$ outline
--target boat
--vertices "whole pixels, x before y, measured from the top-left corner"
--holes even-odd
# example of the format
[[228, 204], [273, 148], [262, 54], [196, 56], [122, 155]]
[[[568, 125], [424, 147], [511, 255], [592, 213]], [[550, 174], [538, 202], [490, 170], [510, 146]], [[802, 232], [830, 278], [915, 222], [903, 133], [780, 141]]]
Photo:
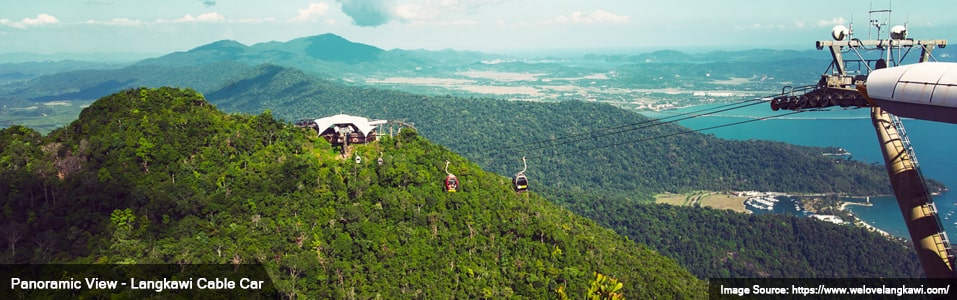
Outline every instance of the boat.
[[761, 196], [757, 197], [751, 197], [746, 200], [746, 204], [747, 204], [756, 208], [764, 210], [773, 210], [775, 204], [778, 200], [773, 197], [769, 196]]

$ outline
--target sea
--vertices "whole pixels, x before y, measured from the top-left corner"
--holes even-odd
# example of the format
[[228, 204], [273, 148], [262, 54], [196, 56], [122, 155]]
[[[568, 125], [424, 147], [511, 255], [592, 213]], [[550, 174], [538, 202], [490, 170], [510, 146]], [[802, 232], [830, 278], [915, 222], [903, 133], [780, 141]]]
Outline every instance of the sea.
[[[883, 160], [876, 133], [871, 121], [868, 109], [853, 109], [835, 108], [825, 111], [810, 111], [776, 118], [758, 119], [790, 113], [790, 111], [772, 111], [767, 103], [679, 121], [680, 125], [693, 129], [699, 129], [751, 120], [757, 121], [700, 131], [721, 138], [735, 140], [768, 140], [800, 145], [843, 148], [851, 153], [850, 159], [883, 165]], [[952, 191], [933, 196], [946, 232], [951, 240], [957, 238], [957, 157], [957, 124], [953, 124], [904, 118], [902, 122], [913, 147], [921, 170], [925, 178], [931, 178], [943, 183]], [[910, 238], [894, 196], [873, 196], [868, 199], [873, 206], [848, 205], [847, 209], [866, 223], [899, 237]], [[640, 112], [647, 116], [667, 121], [681, 118], [671, 116], [716, 107], [722, 104], [710, 104], [657, 112]], [[795, 209], [794, 199], [787, 197], [779, 197], [779, 202], [771, 213], [806, 215], [803, 211]], [[865, 202], [863, 198], [849, 198], [844, 201]], [[767, 213], [768, 211], [751, 209], [756, 212]]]

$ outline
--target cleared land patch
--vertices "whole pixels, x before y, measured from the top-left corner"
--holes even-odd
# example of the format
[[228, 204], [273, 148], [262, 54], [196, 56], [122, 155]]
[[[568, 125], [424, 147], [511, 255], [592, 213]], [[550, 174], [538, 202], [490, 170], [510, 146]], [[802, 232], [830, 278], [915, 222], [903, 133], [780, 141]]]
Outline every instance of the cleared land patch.
[[729, 209], [738, 212], [747, 213], [751, 212], [745, 209], [744, 202], [747, 198], [717, 192], [705, 191], [697, 191], [695, 192], [680, 194], [668, 193], [656, 195], [656, 203], [680, 206], [693, 206], [697, 204], [703, 207], [707, 207], [715, 209]]

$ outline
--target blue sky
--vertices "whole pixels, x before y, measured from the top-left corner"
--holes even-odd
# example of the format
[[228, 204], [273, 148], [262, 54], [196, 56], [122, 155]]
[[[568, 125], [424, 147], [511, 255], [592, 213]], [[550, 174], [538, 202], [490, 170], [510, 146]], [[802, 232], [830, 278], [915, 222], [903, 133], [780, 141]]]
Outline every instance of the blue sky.
[[[453, 49], [502, 53], [537, 50], [560, 50], [691, 49], [695, 50], [766, 48], [812, 50], [815, 40], [829, 39], [830, 29], [836, 24], [853, 24], [858, 37], [867, 37], [868, 8], [886, 9], [889, 1], [861, 1], [727, 0], [723, 1], [539, 0], [283, 0], [264, 1], [244, 0], [23, 0], [0, 2], [0, 53], [15, 52], [53, 53], [62, 52], [85, 53], [163, 53], [186, 50], [218, 40], [231, 39], [249, 45], [262, 42], [281, 41], [324, 33], [335, 33], [353, 41], [388, 49]], [[909, 21], [910, 37], [957, 40], [956, 1], [893, 2], [892, 24]]]

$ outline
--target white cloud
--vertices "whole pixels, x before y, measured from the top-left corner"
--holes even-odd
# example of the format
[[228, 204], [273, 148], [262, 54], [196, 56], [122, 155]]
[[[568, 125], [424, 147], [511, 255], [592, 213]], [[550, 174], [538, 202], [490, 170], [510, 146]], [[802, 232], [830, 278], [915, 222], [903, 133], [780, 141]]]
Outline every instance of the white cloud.
[[438, 6], [431, 6], [418, 3], [408, 3], [399, 5], [395, 9], [395, 16], [402, 20], [407, 22], [412, 21], [416, 21], [433, 20], [438, 17], [441, 13], [442, 8]]
[[298, 10], [299, 14], [292, 19], [295, 21], [305, 21], [310, 19], [314, 17], [323, 15], [329, 10], [329, 5], [323, 2], [317, 3], [310, 3], [307, 8]]
[[24, 29], [24, 28], [31, 27], [54, 24], [58, 24], [59, 20], [55, 17], [49, 14], [41, 13], [35, 18], [25, 18], [20, 21], [12, 21], [8, 19], [0, 19], [0, 25]]
[[215, 23], [226, 22], [226, 18], [222, 15], [216, 12], [211, 12], [209, 13], [205, 13], [195, 17], [190, 14], [188, 14], [180, 18], [172, 20], [162, 19], [158, 19], [151, 23], [157, 24], [172, 23]]
[[581, 11], [575, 11], [568, 15], [562, 15], [549, 20], [541, 21], [540, 24], [590, 24], [594, 23], [617, 24], [627, 24], [630, 20], [629, 16], [618, 15], [599, 9], [588, 13]]
[[818, 20], [815, 24], [819, 27], [830, 27], [836, 25], [846, 25], [848, 22], [842, 17], [836, 17], [829, 20]]
[[164, 19], [157, 19], [153, 21], [145, 21], [137, 19], [123, 18], [116, 18], [107, 21], [95, 20], [88, 20], [83, 24], [94, 25], [117, 26], [135, 27], [147, 25], [178, 23], [227, 23], [250, 24], [257, 24], [275, 22], [276, 18], [251, 18], [229, 19], [218, 13], [213, 12], [194, 16], [188, 14], [181, 18], [172, 20]]
[[223, 22], [227, 19], [222, 15], [215, 12], [211, 12], [209, 13], [205, 13], [193, 18], [192, 14], [188, 14], [183, 17], [179, 19], [174, 20], [171, 22], [178, 23], [208, 23]]
[[845, 25], [849, 22], [840, 16], [829, 20], [821, 20], [810, 22], [803, 20], [796, 20], [789, 24], [760, 23], [756, 23], [744, 25], [735, 25], [734, 30], [789, 30], [814, 28], [829, 27], [836, 25]]
[[481, 22], [462, 18], [463, 15], [468, 16], [475, 14], [481, 7], [503, 3], [505, 0], [441, 0], [435, 1], [429, 0], [425, 1], [399, 4], [395, 6], [392, 12], [393, 16], [398, 20], [403, 22], [417, 24], [442, 25], [475, 25]]
[[589, 20], [598, 23], [624, 24], [628, 23], [630, 18], [628, 16], [624, 16], [616, 15], [612, 13], [602, 10], [595, 10], [590, 16]]
[[115, 18], [108, 21], [89, 20], [84, 23], [88, 24], [95, 25], [120, 26], [139, 26], [144, 24], [144, 22], [140, 20], [136, 20], [127, 18]]
[[468, 4], [472, 6], [479, 6], [491, 4], [496, 4], [504, 2], [503, 0], [468, 0], [467, 3]]
[[[787, 29], [787, 26], [779, 24], [772, 24], [752, 23], [754, 24], [742, 25], [735, 25], [733, 29], [740, 30], [780, 30]], [[800, 28], [804, 26], [799, 22], [795, 23], [795, 27]]]
[[256, 24], [274, 22], [277, 20], [274, 18], [268, 17], [266, 18], [244, 18], [233, 21], [234, 20], [227, 20], [227, 22], [235, 23], [248, 24]]

